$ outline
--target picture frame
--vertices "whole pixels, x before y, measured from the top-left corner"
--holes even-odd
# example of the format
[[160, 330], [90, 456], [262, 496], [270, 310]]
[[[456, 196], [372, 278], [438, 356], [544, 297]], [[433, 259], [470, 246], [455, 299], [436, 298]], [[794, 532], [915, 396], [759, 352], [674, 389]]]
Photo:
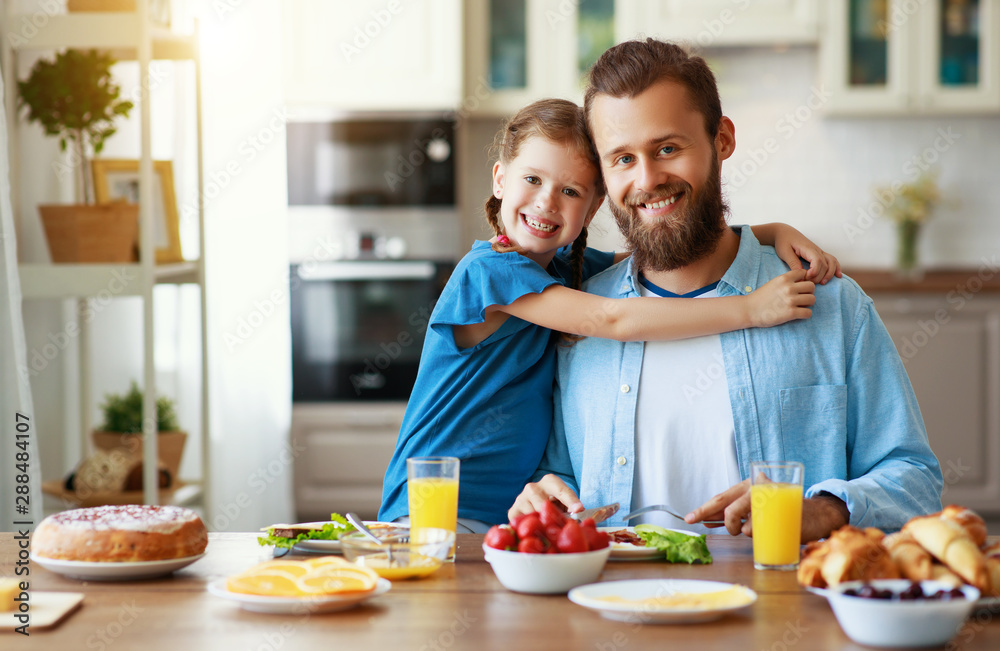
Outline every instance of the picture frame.
[[[155, 259], [157, 264], [184, 262], [180, 239], [178, 210], [174, 187], [172, 162], [167, 160], [153, 160], [154, 172], [157, 181], [153, 193], [154, 201], [153, 212]], [[134, 159], [93, 159], [92, 164], [96, 201], [100, 204], [122, 201], [138, 204], [139, 184], [139, 161]]]

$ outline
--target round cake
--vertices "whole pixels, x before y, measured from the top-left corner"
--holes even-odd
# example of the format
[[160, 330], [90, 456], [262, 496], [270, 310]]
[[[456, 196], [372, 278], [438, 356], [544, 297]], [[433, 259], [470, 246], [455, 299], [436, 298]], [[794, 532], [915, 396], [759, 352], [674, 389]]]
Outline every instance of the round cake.
[[46, 517], [39, 524], [32, 535], [31, 551], [40, 557], [64, 560], [94, 562], [135, 562], [165, 560], [195, 556], [204, 552], [207, 545], [207, 530], [199, 516], [192, 510], [175, 506], [109, 505], [66, 511]]

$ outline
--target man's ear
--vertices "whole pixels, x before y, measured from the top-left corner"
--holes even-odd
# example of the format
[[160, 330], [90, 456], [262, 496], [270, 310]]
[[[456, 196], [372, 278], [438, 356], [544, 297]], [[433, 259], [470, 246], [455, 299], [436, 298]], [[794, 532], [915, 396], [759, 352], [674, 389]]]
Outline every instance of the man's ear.
[[723, 116], [720, 121], [718, 132], [715, 139], [715, 146], [719, 162], [727, 159], [734, 153], [736, 147], [735, 126], [730, 118]]
[[492, 170], [493, 182], [493, 195], [499, 199], [502, 199], [505, 168], [501, 162], [497, 161], [494, 165]]

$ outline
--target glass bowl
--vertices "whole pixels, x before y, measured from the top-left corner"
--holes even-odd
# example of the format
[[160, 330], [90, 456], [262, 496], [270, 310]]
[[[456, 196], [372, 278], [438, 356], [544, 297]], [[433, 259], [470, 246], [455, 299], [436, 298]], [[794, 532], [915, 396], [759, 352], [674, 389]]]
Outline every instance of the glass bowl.
[[342, 553], [347, 560], [371, 569], [384, 578], [391, 580], [399, 579], [422, 578], [434, 573], [448, 557], [455, 540], [455, 532], [438, 528], [426, 528], [412, 529], [400, 527], [374, 530], [375, 535], [384, 542], [377, 544], [360, 532], [351, 532], [340, 537]]

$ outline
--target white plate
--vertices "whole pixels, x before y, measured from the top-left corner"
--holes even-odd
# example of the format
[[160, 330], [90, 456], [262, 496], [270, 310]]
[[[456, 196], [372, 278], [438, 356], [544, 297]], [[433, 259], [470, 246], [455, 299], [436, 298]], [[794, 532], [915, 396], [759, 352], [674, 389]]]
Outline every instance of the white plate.
[[244, 609], [255, 612], [274, 614], [297, 614], [333, 612], [345, 610], [356, 606], [368, 599], [388, 592], [391, 587], [390, 581], [380, 578], [374, 590], [368, 593], [301, 597], [276, 597], [235, 593], [226, 589], [226, 579], [220, 579], [208, 584], [207, 589], [211, 594], [237, 602]]
[[[758, 595], [749, 588], [729, 583], [711, 581], [666, 579], [652, 579], [603, 582], [578, 587], [569, 591], [568, 598], [574, 603], [599, 612], [604, 618], [635, 623], [690, 623], [712, 621], [730, 612], [748, 607], [756, 601]], [[657, 606], [640, 603], [606, 602], [603, 598], [612, 596], [635, 601], [678, 593], [704, 593], [724, 590], [738, 586], [746, 593], [747, 602], [739, 605], [697, 609]]]
[[[665, 557], [665, 552], [651, 547], [639, 546], [628, 543], [617, 543], [611, 542], [612, 551], [610, 557], [611, 560], [651, 560]], [[614, 531], [626, 530], [633, 533], [635, 532], [634, 527], [598, 527], [598, 531], [604, 531], [610, 533]], [[670, 529], [668, 530], [693, 536], [701, 535], [694, 532], [678, 529]]]
[[167, 575], [191, 564], [203, 557], [204, 553], [194, 556], [167, 560], [138, 562], [93, 562], [73, 561], [47, 558], [31, 553], [29, 558], [50, 571], [71, 578], [102, 581], [121, 581], [147, 579]]
[[[341, 545], [339, 540], [303, 540], [296, 544], [292, 550], [299, 551], [317, 552], [329, 554], [341, 554]], [[367, 527], [377, 529], [383, 527], [398, 527], [407, 528], [408, 524], [383, 522], [375, 521], [362, 521]], [[330, 520], [320, 522], [300, 523], [306, 525], [323, 525], [330, 524]], [[271, 527], [265, 527], [260, 530], [266, 533]], [[344, 533], [353, 531], [353, 528], [346, 529]]]

